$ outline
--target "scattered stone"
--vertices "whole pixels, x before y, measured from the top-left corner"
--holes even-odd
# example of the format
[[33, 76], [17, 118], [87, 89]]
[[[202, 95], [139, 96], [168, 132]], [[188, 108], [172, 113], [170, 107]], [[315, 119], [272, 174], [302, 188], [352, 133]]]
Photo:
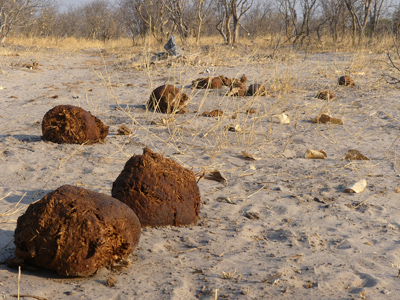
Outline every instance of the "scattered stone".
[[316, 96], [316, 98], [323, 100], [328, 100], [328, 101], [333, 99], [336, 98], [336, 94], [333, 91], [329, 90], [323, 90], [319, 92]]
[[158, 112], [167, 113], [178, 113], [182, 114], [186, 112], [184, 108], [186, 105], [186, 101], [188, 100], [188, 96], [185, 94], [180, 92], [179, 89], [171, 85], [163, 85], [153, 90], [151, 94], [150, 98], [147, 103], [147, 109], [154, 110]]
[[247, 96], [265, 96], [268, 94], [264, 85], [258, 84], [251, 84], [247, 90], [246, 95]]
[[179, 226], [192, 224], [196, 223], [200, 209], [200, 193], [193, 172], [184, 168], [176, 162], [163, 156], [153, 152], [149, 149], [145, 148], [142, 155], [134, 155], [127, 162], [123, 170], [113, 184], [112, 191], [112, 196], [127, 204], [139, 217], [142, 226], [164, 226], [168, 225]]
[[59, 105], [48, 111], [43, 118], [42, 123], [42, 129], [43, 139], [56, 143], [62, 144], [60, 143], [80, 144], [84, 143], [91, 144], [98, 142], [102, 142], [106, 137], [108, 135], [109, 127], [103, 124], [102, 121], [94, 116], [89, 112], [79, 107], [68, 105]]
[[338, 84], [341, 85], [352, 87], [355, 87], [355, 84], [353, 80], [350, 76], [341, 76], [338, 81]]
[[138, 243], [141, 231], [141, 227], [138, 219], [134, 212], [125, 204], [107, 195], [68, 185], [64, 185], [43, 197], [40, 201], [31, 204], [23, 215], [18, 218], [17, 225], [14, 236], [16, 247], [15, 254], [16, 258], [21, 258], [27, 263], [56, 271], [59, 275], [70, 276], [89, 276], [94, 274], [97, 270], [114, 262], [127, 257], [133, 250]]
[[132, 131], [125, 125], [121, 125], [118, 130], [117, 135], [128, 135], [132, 134]]

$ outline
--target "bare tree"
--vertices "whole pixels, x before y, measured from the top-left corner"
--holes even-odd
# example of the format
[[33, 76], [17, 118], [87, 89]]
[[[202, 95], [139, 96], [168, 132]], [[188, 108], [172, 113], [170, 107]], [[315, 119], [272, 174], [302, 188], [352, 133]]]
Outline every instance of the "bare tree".
[[123, 24], [128, 32], [128, 34], [132, 39], [133, 43], [135, 43], [137, 37], [144, 37], [146, 33], [147, 26], [140, 17], [136, 8], [134, 1], [128, 0], [119, 0], [119, 6], [121, 17]]
[[178, 29], [182, 43], [185, 43], [185, 41], [188, 35], [189, 30], [188, 26], [184, 20], [185, 6], [189, 1], [190, 0], [164, 0], [164, 4], [166, 9], [168, 12], [169, 19], [173, 22], [174, 26]]
[[317, 0], [300, 0], [300, 4], [302, 15], [301, 22], [293, 25], [295, 29], [295, 38], [293, 43], [297, 43], [299, 40], [302, 44], [305, 38], [310, 36], [311, 33], [316, 30], [326, 22], [326, 19], [322, 19], [318, 22], [314, 22], [313, 26], [311, 28], [311, 23], [314, 19], [318, 3]]
[[104, 41], [108, 40], [112, 38], [118, 38], [121, 34], [120, 26], [117, 24], [118, 20], [118, 11], [113, 8], [108, 0], [94, 0], [86, 4], [83, 4], [80, 10], [82, 14], [82, 31], [87, 38], [100, 39]]
[[351, 15], [352, 20], [353, 44], [355, 44], [356, 34], [357, 28], [359, 33], [359, 44], [363, 41], [365, 34], [365, 30], [371, 9], [371, 5], [373, 0], [344, 0], [347, 8]]
[[[219, 0], [218, 4], [219, 20], [216, 27], [219, 32], [223, 37], [226, 43], [231, 44], [238, 42], [239, 38], [239, 29], [244, 26], [241, 23], [242, 17], [249, 11], [253, 4], [253, 0]], [[231, 27], [231, 21], [232, 23], [232, 30]], [[231, 33], [233, 29], [233, 34]]]
[[278, 16], [274, 11], [271, 0], [266, 1], [265, 0], [261, 1], [257, 1], [253, 4], [252, 8], [248, 11], [242, 22], [244, 25], [250, 32], [253, 37], [258, 36], [263, 36], [270, 35], [279, 34], [280, 26]]
[[329, 28], [334, 44], [338, 41], [339, 30], [339, 26], [341, 25], [345, 26], [346, 22], [345, 11], [345, 5], [344, 0], [321, 0], [320, 2], [322, 9], [323, 16], [328, 20]]
[[225, 43], [230, 44], [231, 44], [232, 40], [232, 36], [230, 27], [230, 23], [232, 18], [232, 16], [228, 0], [219, 0], [217, 7], [218, 17], [218, 21], [216, 25], [216, 28], [223, 38]]
[[292, 39], [298, 20], [297, 19], [297, 13], [295, 8], [298, 1], [294, 0], [276, 0], [276, 3], [277, 9], [282, 20], [285, 30], [285, 34], [288, 41]]
[[169, 21], [169, 19], [165, 12], [166, 9], [163, 0], [131, 0], [134, 4], [140, 18], [146, 25], [149, 29], [151, 33], [156, 40], [161, 43], [163, 42], [166, 35], [165, 28], [166, 25]]
[[47, 5], [48, 5], [49, 1], [45, 0], [0, 0], [0, 43], [4, 43], [7, 36], [17, 27], [22, 25], [20, 24], [26, 22], [28, 18], [33, 20], [32, 16], [34, 15], [37, 10]]
[[196, 43], [199, 43], [200, 39], [203, 22], [205, 17], [207, 16], [210, 11], [212, 7], [213, 1], [211, 0], [193, 0], [193, 4], [195, 8], [197, 21]]
[[370, 23], [371, 29], [370, 36], [372, 39], [374, 35], [381, 15], [383, 5], [385, 1], [383, 0], [373, 0], [371, 11], [370, 19]]
[[253, 0], [231, 0], [231, 9], [233, 24], [233, 43], [234, 43], [238, 42], [239, 38], [239, 28], [241, 27], [243, 28], [241, 21], [242, 17], [249, 11], [253, 4]]

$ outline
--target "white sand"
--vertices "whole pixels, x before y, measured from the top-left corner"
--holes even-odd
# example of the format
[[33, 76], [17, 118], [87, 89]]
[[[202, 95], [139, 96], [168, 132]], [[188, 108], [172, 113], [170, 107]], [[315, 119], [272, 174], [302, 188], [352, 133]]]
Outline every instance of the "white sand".
[[[203, 179], [199, 183], [203, 203], [198, 224], [192, 227], [175, 228], [171, 227], [143, 229], [139, 245], [129, 258], [132, 263], [122, 270], [101, 269], [93, 278], [66, 279], [46, 270], [22, 270], [19, 293], [49, 299], [251, 299], [362, 299], [398, 299], [400, 291], [399, 267], [400, 263], [400, 196], [395, 191], [399, 183], [399, 91], [383, 81], [381, 75], [386, 72], [385, 55], [330, 53], [305, 54], [281, 53], [276, 60], [267, 59], [263, 52], [251, 57], [249, 52], [241, 58], [219, 49], [215, 54], [189, 64], [160, 65], [149, 70], [121, 69], [127, 62], [126, 57], [105, 53], [104, 60], [95, 50], [67, 53], [49, 51], [0, 57], [1, 84], [0, 139], [0, 197], [6, 197], [0, 201], [0, 289], [2, 299], [15, 299], [10, 296], [17, 293], [18, 271], [7, 267], [3, 262], [12, 256], [15, 247], [12, 241], [17, 218], [29, 204], [64, 184], [73, 184], [110, 195], [112, 184], [131, 155], [141, 153], [145, 146], [177, 161], [195, 172], [217, 170], [227, 179], [226, 183]], [[73, 104], [89, 110], [110, 127], [110, 133], [103, 144], [85, 145], [59, 145], [41, 140], [41, 119], [48, 110], [59, 104]], [[273, 97], [224, 98], [225, 89], [217, 91], [192, 90], [188, 87], [193, 79], [203, 76], [207, 67], [213, 74], [234, 77], [246, 74], [250, 82], [265, 82]], [[191, 99], [187, 114], [175, 116], [176, 121], [166, 126], [150, 125], [151, 121], [167, 116], [146, 111], [144, 107], [152, 89], [164, 83], [174, 83], [185, 88]], [[314, 124], [308, 121], [321, 112], [328, 112], [344, 121], [344, 125]], [[346, 187], [363, 178], [367, 180], [367, 189], [359, 194], [343, 193]], [[347, 161], [342, 159], [350, 148], [360, 150], [370, 161]], [[320, 89], [334, 89], [338, 98], [329, 102], [313, 98]], [[355, 89], [336, 86], [338, 76], [346, 73], [356, 80]], [[328, 156], [325, 160], [304, 159], [306, 149], [325, 150]], [[272, 115], [282, 112], [289, 114], [290, 126], [271, 122]], [[219, 108], [226, 113], [222, 119], [201, 117], [202, 112]], [[117, 136], [116, 131], [123, 123], [133, 130], [132, 136]], [[11, 64], [38, 61], [40, 70], [32, 70]], [[223, 127], [239, 124], [243, 132], [227, 132]], [[242, 158], [241, 151], [246, 151], [261, 159], [253, 161]], [[17, 213], [3, 215], [23, 197]], [[250, 106], [259, 112], [255, 116], [242, 113]], [[104, 285], [111, 276], [116, 280], [115, 288]], [[287, 93], [273, 91], [278, 85], [292, 90]], [[217, 197], [230, 197], [227, 202]], [[238, 119], [229, 119], [235, 112]]]

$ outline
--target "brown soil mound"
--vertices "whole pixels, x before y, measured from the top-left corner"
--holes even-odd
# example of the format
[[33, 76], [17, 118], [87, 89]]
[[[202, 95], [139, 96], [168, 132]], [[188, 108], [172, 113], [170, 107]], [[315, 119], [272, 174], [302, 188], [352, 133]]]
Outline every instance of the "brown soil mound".
[[203, 78], [199, 78], [195, 80], [192, 81], [192, 86], [198, 89], [218, 89], [223, 87], [221, 86], [230, 86], [232, 81], [228, 78], [222, 75], [213, 78], [209, 77]]
[[147, 109], [154, 110], [158, 112], [166, 113], [170, 113], [174, 112], [179, 113], [184, 113], [186, 112], [184, 108], [188, 99], [188, 95], [180, 93], [179, 89], [171, 85], [163, 85], [153, 90], [151, 94], [150, 98], [147, 103]]
[[193, 172], [184, 168], [176, 162], [153, 152], [147, 148], [145, 148], [142, 155], [134, 155], [127, 162], [123, 170], [113, 184], [112, 192], [112, 196], [124, 202], [133, 209], [139, 218], [142, 226], [162, 226], [171, 225], [178, 226], [192, 224], [197, 221], [200, 208], [200, 193]]
[[246, 93], [247, 96], [263, 96], [267, 95], [266, 87], [260, 84], [251, 84], [248, 89]]
[[42, 129], [43, 139], [56, 143], [62, 143], [79, 144], [83, 143], [92, 144], [96, 142], [102, 142], [108, 134], [109, 127], [103, 124], [102, 121], [97, 118], [87, 111], [79, 107], [68, 105], [59, 105], [48, 111], [43, 118], [42, 123]]
[[15, 253], [16, 257], [24, 260], [24, 262], [32, 264], [56, 271], [59, 275], [70, 276], [89, 276], [93, 274], [100, 268], [127, 257], [138, 243], [141, 231], [140, 223], [134, 212], [123, 203], [109, 196], [73, 186], [65, 185], [48, 194], [41, 200], [29, 206], [26, 212], [18, 218], [17, 227], [14, 234], [16, 247]]
[[353, 80], [350, 76], [341, 76], [338, 81], [338, 84], [341, 85], [353, 87], [355, 86], [355, 84]]
[[223, 111], [217, 109], [210, 112], [206, 111], [202, 114], [202, 116], [209, 117], [216, 117], [223, 116]]
[[336, 98], [336, 94], [333, 91], [329, 90], [323, 90], [319, 92], [316, 96], [316, 98], [323, 100], [328, 100]]

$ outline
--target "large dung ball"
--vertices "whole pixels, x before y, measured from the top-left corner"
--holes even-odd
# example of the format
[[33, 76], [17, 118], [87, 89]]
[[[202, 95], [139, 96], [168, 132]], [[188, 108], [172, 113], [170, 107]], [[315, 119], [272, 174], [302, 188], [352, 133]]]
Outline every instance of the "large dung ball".
[[44, 139], [52, 142], [59, 143], [81, 144], [82, 143], [92, 144], [96, 142], [102, 142], [108, 134], [109, 127], [104, 125], [101, 120], [100, 120], [87, 111], [79, 107], [68, 105], [59, 105], [48, 111], [43, 118], [42, 123], [42, 133]]
[[141, 231], [140, 223], [134, 212], [125, 204], [107, 195], [68, 185], [64, 185], [43, 197], [40, 201], [31, 204], [23, 215], [18, 218], [17, 225], [14, 235], [16, 247], [15, 256], [27, 263], [53, 270], [63, 276], [89, 276], [93, 274], [100, 268], [127, 257], [133, 250], [138, 243]]
[[149, 149], [145, 148], [142, 155], [134, 155], [127, 161], [123, 170], [113, 184], [112, 192], [112, 196], [126, 203], [138, 216], [142, 226], [163, 226], [170, 225], [179, 226], [192, 224], [196, 222], [199, 214], [201, 200], [198, 186], [193, 172], [184, 168], [176, 162], [161, 155], [154, 153]]
[[150, 98], [147, 103], [147, 109], [154, 110], [158, 112], [167, 113], [177, 112], [178, 113], [183, 113], [185, 112], [184, 108], [188, 99], [187, 95], [180, 92], [179, 89], [171, 85], [162, 85], [152, 91]]

